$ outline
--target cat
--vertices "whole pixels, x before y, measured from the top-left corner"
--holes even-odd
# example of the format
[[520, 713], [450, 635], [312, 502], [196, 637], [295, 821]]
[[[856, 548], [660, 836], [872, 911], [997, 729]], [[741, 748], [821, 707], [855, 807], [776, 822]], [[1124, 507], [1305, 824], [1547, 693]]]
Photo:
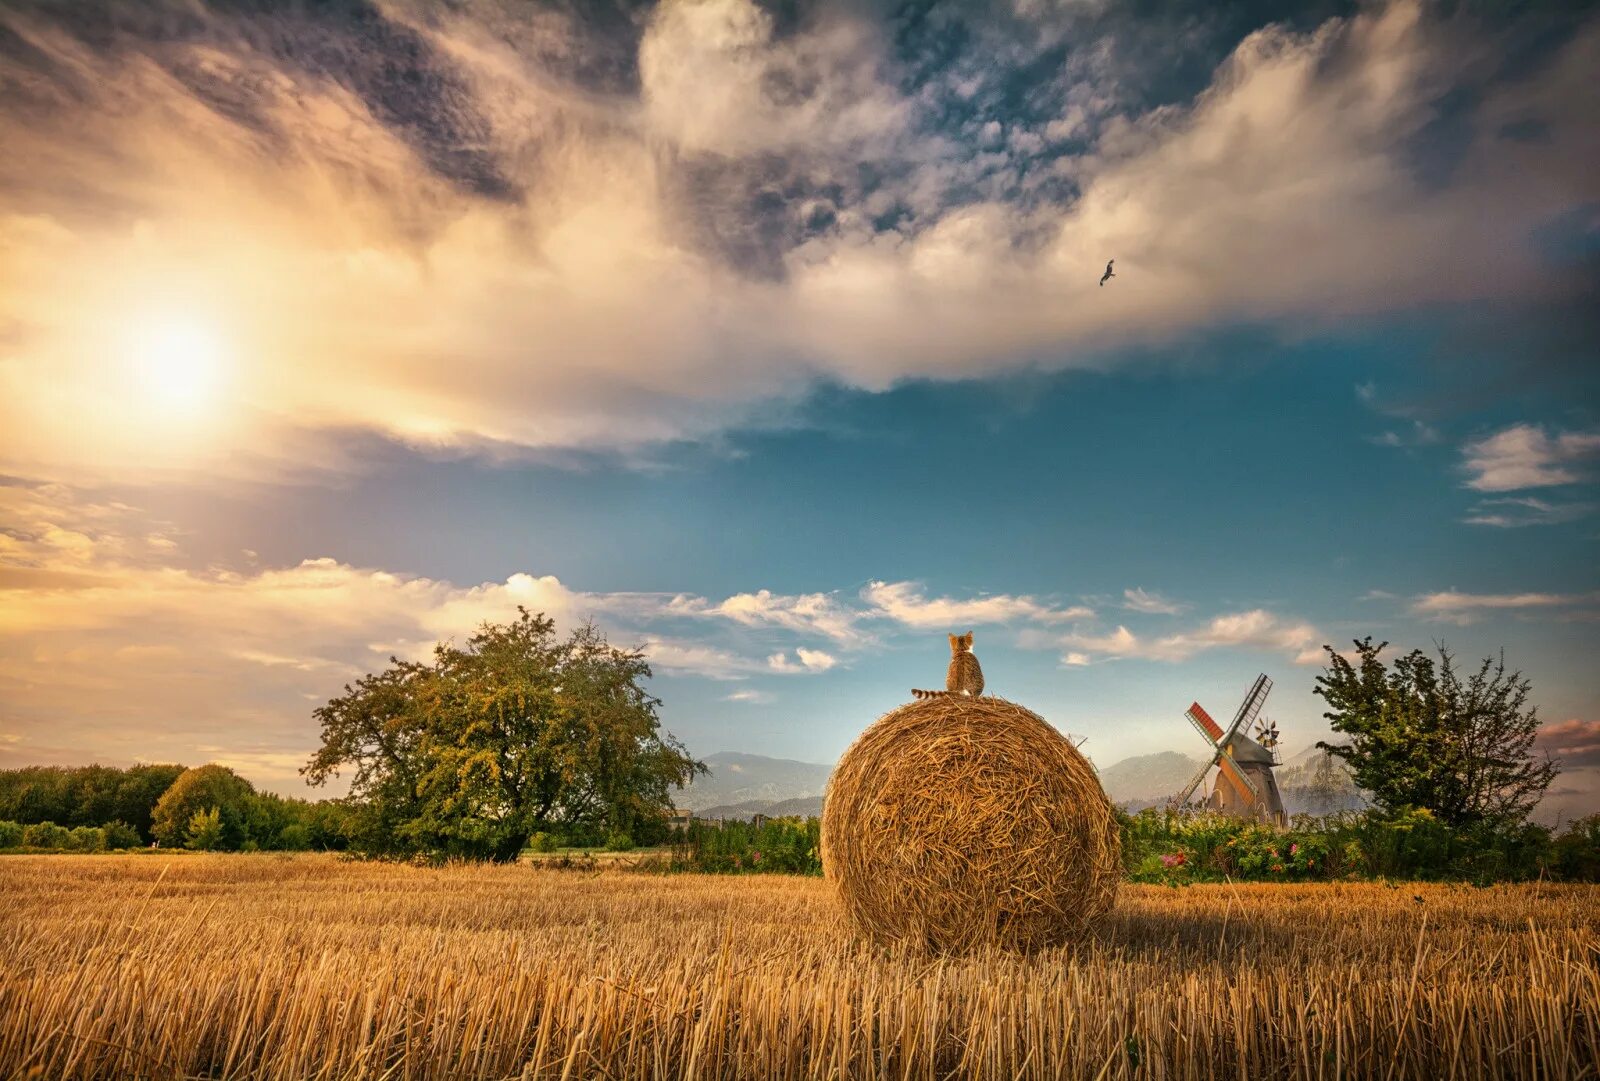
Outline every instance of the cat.
[[912, 689], [913, 698], [922, 699], [951, 695], [980, 696], [984, 688], [984, 679], [978, 659], [971, 651], [974, 636], [971, 631], [964, 635], [949, 635], [952, 657], [947, 673], [947, 685], [944, 691]]

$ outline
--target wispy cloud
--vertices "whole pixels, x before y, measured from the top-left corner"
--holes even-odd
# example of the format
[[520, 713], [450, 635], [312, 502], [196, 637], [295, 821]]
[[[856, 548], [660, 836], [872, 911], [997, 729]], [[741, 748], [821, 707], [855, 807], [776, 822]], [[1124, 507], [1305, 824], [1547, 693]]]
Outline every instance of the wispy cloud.
[[1507, 497], [1480, 501], [1464, 519], [1464, 523], [1499, 528], [1518, 528], [1541, 525], [1552, 525], [1578, 520], [1593, 513], [1596, 504], [1585, 502], [1553, 502], [1534, 497]]
[[1068, 665], [1086, 664], [1095, 659], [1134, 659], [1178, 663], [1206, 651], [1221, 648], [1239, 648], [1288, 653], [1297, 664], [1315, 663], [1323, 657], [1320, 645], [1324, 638], [1308, 623], [1284, 619], [1262, 609], [1218, 615], [1205, 624], [1174, 634], [1141, 637], [1122, 625], [1109, 632], [1096, 634], [1072, 633], [1056, 639], [1061, 646], [1069, 647], [1062, 661]]
[[772, 626], [795, 632], [822, 636], [843, 644], [858, 645], [868, 638], [857, 626], [862, 614], [841, 604], [830, 594], [779, 595], [767, 590], [735, 594], [717, 603], [698, 596], [680, 595], [673, 597], [666, 607], [667, 614], [722, 618], [747, 627]]
[[1124, 607], [1131, 610], [1151, 614], [1180, 614], [1186, 607], [1164, 597], [1158, 593], [1149, 592], [1141, 588], [1124, 590]]
[[1600, 603], [1600, 592], [1571, 593], [1528, 592], [1504, 594], [1474, 594], [1451, 590], [1416, 596], [1410, 607], [1415, 614], [1447, 622], [1466, 624], [1474, 621], [1487, 612], [1500, 611], [1558, 610]]
[[1468, 475], [1467, 486], [1480, 491], [1495, 492], [1572, 484], [1590, 478], [1586, 467], [1600, 456], [1600, 432], [1557, 432], [1552, 436], [1542, 426], [1518, 424], [1463, 446], [1464, 469]]
[[872, 581], [862, 592], [863, 599], [879, 614], [907, 626], [922, 629], [942, 629], [953, 632], [968, 626], [1019, 622], [1051, 624], [1093, 618], [1093, 610], [1080, 605], [1056, 607], [1024, 595], [993, 595], [967, 599], [943, 597], [927, 598], [919, 583]]

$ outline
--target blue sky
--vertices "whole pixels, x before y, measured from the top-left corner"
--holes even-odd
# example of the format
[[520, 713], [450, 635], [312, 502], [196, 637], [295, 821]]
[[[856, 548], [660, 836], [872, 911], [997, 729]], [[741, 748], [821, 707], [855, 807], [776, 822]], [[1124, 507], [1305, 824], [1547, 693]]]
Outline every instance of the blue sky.
[[1443, 642], [1469, 662], [1498, 651], [1533, 678], [1550, 751], [1568, 762], [1561, 807], [1594, 805], [1600, 753], [1600, 685], [1592, 672], [1600, 614], [1600, 331], [1593, 312], [1600, 229], [1595, 86], [1600, 18], [1561, 4], [1506, 15], [1402, 3], [1356, 8], [933, 6], [917, 17], [851, 4], [766, 10], [742, 0], [676, 1], [620, 13], [429, 9], [396, 3], [299, 13], [113, 6], [106, 27], [23, 4], [0, 20], [0, 137], [22, 151], [0, 170], [1, 327], [0, 562], [0, 762], [216, 758], [283, 792], [317, 740], [310, 710], [355, 675], [530, 604], [646, 648], [667, 725], [699, 754], [733, 750], [828, 762], [876, 715], [943, 677], [946, 631], [974, 630], [991, 690], [1034, 706], [1107, 764], [1128, 754], [1200, 748], [1181, 715], [1192, 698], [1225, 715], [1261, 670], [1291, 751], [1326, 734], [1311, 690], [1319, 647], [1370, 634], [1407, 648]]

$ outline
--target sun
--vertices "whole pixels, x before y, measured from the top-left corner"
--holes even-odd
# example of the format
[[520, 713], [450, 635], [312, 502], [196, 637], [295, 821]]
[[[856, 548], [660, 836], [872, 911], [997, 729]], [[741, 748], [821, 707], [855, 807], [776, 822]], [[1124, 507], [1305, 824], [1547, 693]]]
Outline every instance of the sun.
[[187, 411], [196, 409], [213, 400], [220, 382], [226, 353], [225, 344], [215, 328], [200, 320], [178, 319], [153, 322], [141, 328], [133, 344], [132, 356], [136, 379], [148, 398], [169, 410]]

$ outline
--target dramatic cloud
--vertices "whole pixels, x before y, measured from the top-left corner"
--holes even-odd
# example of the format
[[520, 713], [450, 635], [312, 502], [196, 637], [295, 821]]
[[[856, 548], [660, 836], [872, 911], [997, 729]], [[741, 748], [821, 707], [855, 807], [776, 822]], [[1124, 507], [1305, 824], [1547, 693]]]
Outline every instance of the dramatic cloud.
[[924, 597], [921, 586], [917, 583], [872, 581], [862, 592], [862, 598], [880, 614], [909, 627], [925, 629], [943, 629], [954, 634], [966, 626], [1020, 622], [1049, 623], [1069, 622], [1094, 617], [1093, 610], [1080, 606], [1055, 608], [1027, 596], [997, 595], [968, 600]]
[[1531, 592], [1511, 594], [1472, 594], [1452, 590], [1417, 596], [1411, 606], [1413, 613], [1447, 622], [1469, 624], [1489, 611], [1516, 611], [1570, 609], [1580, 606], [1600, 604], [1600, 593], [1570, 594]]
[[1122, 625], [1108, 633], [1095, 634], [1073, 633], [1055, 638], [1057, 646], [1069, 647], [1063, 655], [1062, 664], [1069, 666], [1085, 665], [1096, 659], [1135, 659], [1166, 662], [1182, 662], [1204, 651], [1226, 647], [1288, 653], [1296, 664], [1316, 664], [1323, 656], [1320, 645], [1325, 639], [1310, 624], [1284, 620], [1264, 610], [1257, 610], [1219, 615], [1202, 626], [1175, 634], [1141, 637]]
[[1586, 721], [1575, 718], [1560, 722], [1542, 725], [1537, 736], [1537, 746], [1553, 755], [1565, 766], [1571, 768], [1600, 767], [1600, 721], [1592, 720]]
[[1588, 478], [1583, 466], [1600, 457], [1600, 432], [1559, 432], [1552, 436], [1538, 426], [1521, 423], [1463, 447], [1464, 469], [1470, 474], [1467, 486], [1481, 491], [1496, 492], [1571, 484]]
[[[364, 431], [419, 446], [493, 455], [569, 447], [634, 448], [742, 423], [824, 379], [875, 389], [909, 377], [958, 377], [1035, 364], [1101, 363], [1104, 349], [1237, 321], [1285, 322], [1480, 298], [1548, 297], [1578, 286], [1544, 265], [1531, 236], [1594, 197], [1600, 24], [1592, 19], [1511, 81], [1492, 78], [1490, 35], [1464, 18], [1439, 23], [1405, 0], [1300, 34], [1270, 26], [1242, 40], [1196, 99], [1141, 112], [1107, 74], [1136, 62], [1074, 37], [1072, 9], [1031, 11], [1027, 32], [1066, 51], [1058, 65], [976, 26], [967, 52], [937, 63], [900, 48], [906, 28], [867, 9], [823, 7], [778, 19], [745, 0], [667, 0], [637, 22], [573, 13], [384, 4], [360, 19], [338, 4], [222, 10], [175, 2], [116, 6], [116, 18], [90, 19], [71, 5], [8, 4], [0, 26], [0, 472], [52, 480], [306, 474], [354, 469], [345, 435]], [[1449, 169], [1422, 169], [1417, 145], [1449, 111]], [[1091, 284], [1113, 254], [1120, 274], [1106, 290]], [[1033, 102], [1026, 116], [1000, 108], [1003, 96]], [[1559, 458], [1533, 477], [1570, 473]]]

